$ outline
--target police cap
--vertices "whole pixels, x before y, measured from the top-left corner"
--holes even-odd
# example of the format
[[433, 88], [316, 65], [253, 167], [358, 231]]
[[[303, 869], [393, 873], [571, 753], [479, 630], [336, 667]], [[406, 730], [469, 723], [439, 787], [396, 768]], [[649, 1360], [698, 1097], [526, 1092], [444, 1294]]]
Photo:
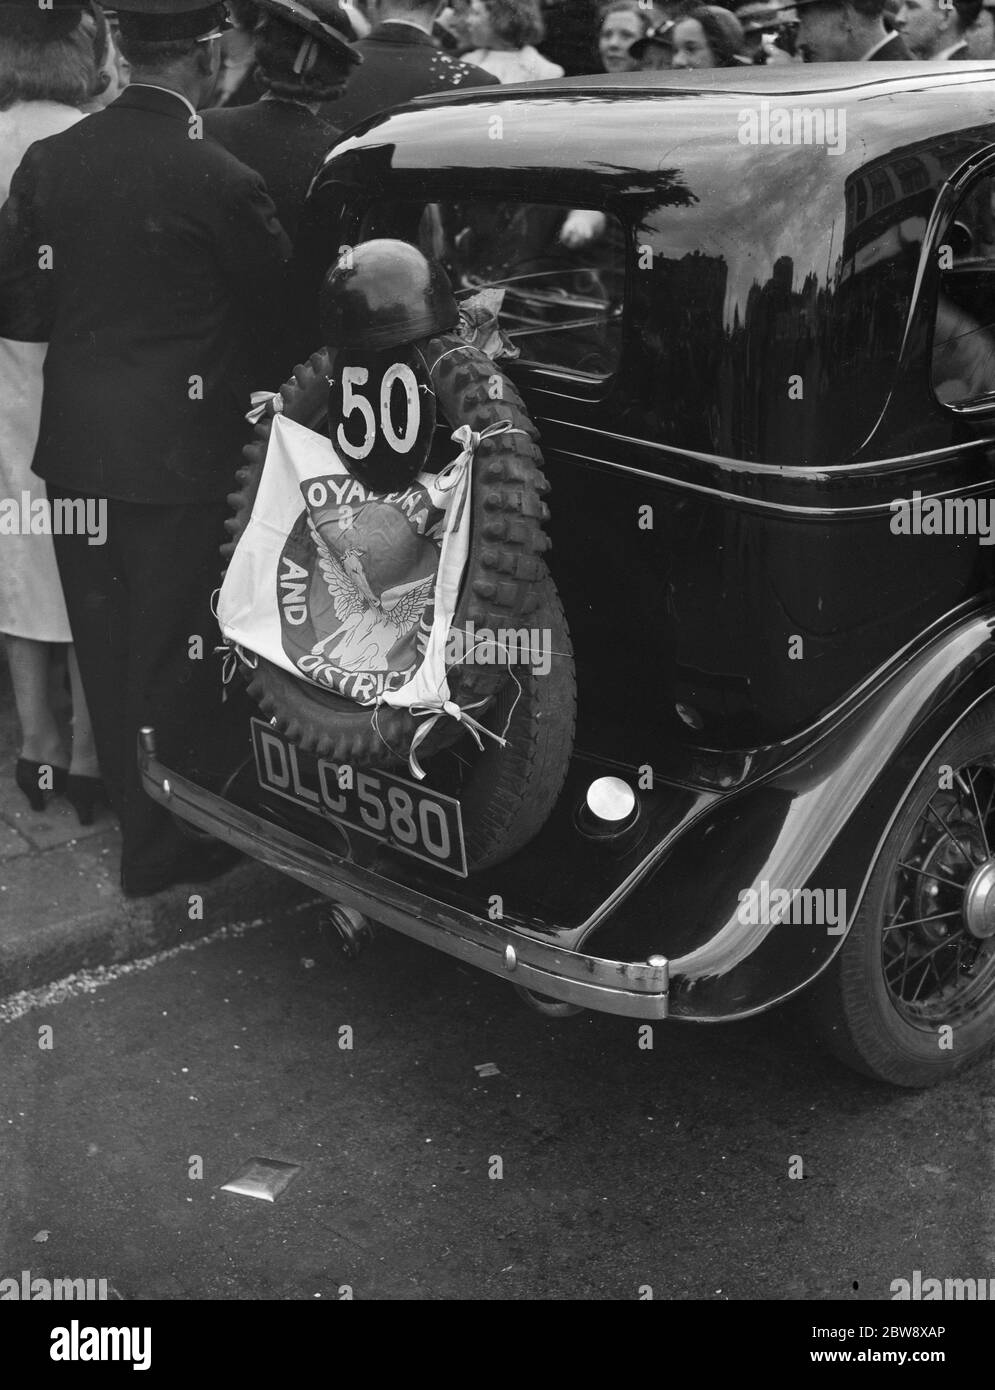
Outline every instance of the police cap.
[[115, 0], [111, 7], [117, 14], [123, 37], [147, 43], [183, 41], [203, 38], [228, 27], [227, 10], [223, 3], [204, 4], [204, 0]]

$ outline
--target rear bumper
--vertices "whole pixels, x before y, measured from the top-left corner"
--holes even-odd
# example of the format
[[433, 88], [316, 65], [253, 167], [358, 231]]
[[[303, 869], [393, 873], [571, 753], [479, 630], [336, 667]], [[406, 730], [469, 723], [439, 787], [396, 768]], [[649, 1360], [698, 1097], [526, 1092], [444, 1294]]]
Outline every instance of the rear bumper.
[[146, 792], [182, 819], [340, 903], [360, 911], [374, 920], [531, 991], [589, 1009], [635, 1018], [662, 1019], [668, 1016], [669, 964], [662, 956], [653, 956], [653, 964], [602, 959], [585, 953], [568, 951], [413, 891], [232, 803], [164, 767], [156, 758], [154, 730], [142, 729], [139, 741], [139, 764]]

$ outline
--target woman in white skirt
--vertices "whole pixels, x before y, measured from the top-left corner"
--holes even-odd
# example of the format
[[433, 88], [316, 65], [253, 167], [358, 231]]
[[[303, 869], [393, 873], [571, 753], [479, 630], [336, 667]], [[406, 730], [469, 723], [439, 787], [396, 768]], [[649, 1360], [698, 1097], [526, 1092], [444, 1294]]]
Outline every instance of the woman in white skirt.
[[[92, 822], [94, 806], [106, 800], [99, 776], [90, 722], [73, 648], [68, 654], [73, 713], [71, 753], [69, 757], [51, 694], [52, 643], [70, 644], [72, 640], [50, 533], [45, 535], [37, 518], [48, 505], [44, 484], [30, 470], [38, 431], [46, 344], [0, 339], [0, 632], [4, 632], [22, 743], [14, 777], [34, 811], [44, 810], [47, 792], [62, 793], [72, 802], [82, 823]], [[90, 101], [101, 86], [95, 63], [92, 16], [83, 24], [84, 8], [56, 0], [53, 9], [41, 9], [36, 0], [0, 0], [0, 204], [6, 201], [12, 177], [26, 149], [36, 141], [58, 133], [84, 117], [79, 107]], [[30, 531], [33, 518], [40, 533]]]

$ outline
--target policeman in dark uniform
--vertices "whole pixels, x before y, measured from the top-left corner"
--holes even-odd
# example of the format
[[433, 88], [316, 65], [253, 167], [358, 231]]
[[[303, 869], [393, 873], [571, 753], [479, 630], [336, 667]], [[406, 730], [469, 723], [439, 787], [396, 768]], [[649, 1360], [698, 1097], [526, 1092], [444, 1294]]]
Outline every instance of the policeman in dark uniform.
[[0, 336], [49, 343], [35, 471], [47, 481], [50, 498], [92, 498], [107, 509], [106, 543], [91, 546], [85, 533], [55, 537], [56, 551], [103, 775], [123, 831], [122, 886], [133, 897], [209, 877], [227, 865], [220, 847], [196, 850], [180, 837], [169, 814], [143, 794], [136, 766], [137, 730], [153, 723], [168, 754], [193, 767], [197, 749], [221, 747], [221, 701], [210, 595], [217, 585], [227, 497], [247, 434], [243, 413], [260, 381], [252, 344], [268, 333], [290, 248], [260, 177], [203, 134], [196, 108], [208, 100], [217, 76], [223, 6], [198, 0], [119, 0], [121, 44], [133, 82], [114, 103], [64, 132], [28, 148], [0, 217]]

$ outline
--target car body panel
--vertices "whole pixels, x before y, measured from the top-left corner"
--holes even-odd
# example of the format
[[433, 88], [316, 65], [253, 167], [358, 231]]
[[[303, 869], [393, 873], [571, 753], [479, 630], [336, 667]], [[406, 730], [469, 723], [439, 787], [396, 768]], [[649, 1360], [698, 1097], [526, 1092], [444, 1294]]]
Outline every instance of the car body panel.
[[[422, 939], [429, 923], [447, 921], [453, 950], [464, 939], [467, 959], [476, 959], [487, 939], [484, 968], [496, 967], [490, 951], [535, 943], [535, 968], [545, 971], [541, 993], [578, 1003], [557, 973], [556, 952], [567, 952], [578, 971], [582, 961], [612, 961], [635, 970], [652, 959], [668, 960], [669, 1016], [707, 1021], [746, 1016], [794, 994], [825, 968], [854, 920], [879, 846], [923, 760], [971, 709], [995, 691], [995, 620], [988, 611], [965, 614], [926, 651], [908, 663], [861, 710], [776, 777], [726, 794], [663, 786], [651, 796], [641, 793], [647, 833], [625, 854], [591, 848], [571, 824], [592, 769], [576, 759], [556, 812], [538, 838], [510, 862], [455, 889], [446, 875], [332, 822], [322, 837], [305, 814], [295, 819], [260, 803], [250, 811], [233, 790], [223, 799], [195, 786], [154, 760], [154, 737], [147, 737], [140, 754], [146, 791], [171, 809], [290, 874], [375, 917], [389, 906], [392, 925]], [[744, 923], [741, 902], [750, 891], [762, 896], [764, 885], [793, 894], [816, 891], [843, 910], [827, 920]], [[638, 1017], [660, 1017], [661, 1000], [605, 998], [585, 1004]], [[489, 907], [500, 901], [498, 934]]]
[[[358, 126], [329, 155], [314, 180], [298, 253], [302, 283], [315, 285], [341, 245], [360, 239], [372, 210], [396, 223], [376, 234], [414, 237], [425, 203], [487, 198], [603, 211], [620, 220], [625, 271], [619, 358], [605, 378], [521, 362], [507, 365], [539, 429], [551, 494], [551, 572], [566, 608], [578, 671], [579, 723], [568, 785], [545, 829], [510, 861], [462, 883], [390, 850], [288, 819], [250, 788], [223, 803], [144, 755], [147, 790], [204, 823], [325, 892], [427, 940], [501, 973], [503, 951], [531, 951], [546, 994], [578, 1003], [577, 980], [598, 980], [586, 1003], [633, 1016], [714, 1020], [748, 1015], [796, 992], [830, 963], [859, 907], [881, 843], [929, 751], [994, 689], [992, 551], [971, 534], [899, 535], [895, 507], [913, 497], [987, 499], [992, 489], [995, 408], [956, 410], [937, 399], [930, 376], [938, 259], [964, 182], [995, 157], [995, 84], [989, 64], [819, 66], [578, 79], [423, 99]], [[610, 773], [639, 788], [642, 838], [612, 853], [591, 848], [575, 825], [586, 783]], [[744, 923], [739, 904], [765, 882], [781, 890], [846, 894], [845, 922]], [[740, 138], [764, 106], [804, 120], [821, 111], [846, 141], [779, 146]], [[493, 897], [502, 899], [502, 922], [487, 917]]]
[[[511, 366], [540, 430], [553, 494], [551, 570], [568, 604], [582, 689], [580, 747], [679, 776], [690, 749], [749, 750], [795, 738], [964, 598], [991, 583], [988, 557], [969, 536], [891, 538], [892, 503], [912, 495], [972, 497], [986, 491], [993, 464], [992, 440], [936, 401], [929, 386], [928, 341], [913, 325], [930, 220], [945, 181], [995, 142], [995, 88], [984, 64], [939, 74], [905, 63], [871, 75], [863, 65], [820, 65], [797, 72], [638, 74], [612, 84], [593, 77], [463, 96], [455, 103], [426, 99], [367, 124], [330, 154], [311, 191], [314, 218], [334, 213], [343, 241], [359, 232], [361, 211], [388, 189], [397, 201], [482, 193], [600, 207], [618, 214], [629, 233], [624, 340], [618, 372], [601, 387]], [[846, 115], [847, 143], [838, 156], [819, 146], [742, 145], [738, 139], [741, 115], [766, 103], [793, 112], [823, 104]], [[628, 670], [638, 634], [647, 633], [653, 681], [631, 684], [625, 703], [604, 673]], [[633, 518], [649, 504], [654, 529], [636, 530]], [[786, 664], [790, 642], [801, 638], [807, 658]], [[652, 267], [638, 268], [643, 245], [652, 251]], [[802, 399], [789, 399], [790, 380], [801, 382]], [[500, 139], [489, 138], [490, 122], [500, 118]]]

